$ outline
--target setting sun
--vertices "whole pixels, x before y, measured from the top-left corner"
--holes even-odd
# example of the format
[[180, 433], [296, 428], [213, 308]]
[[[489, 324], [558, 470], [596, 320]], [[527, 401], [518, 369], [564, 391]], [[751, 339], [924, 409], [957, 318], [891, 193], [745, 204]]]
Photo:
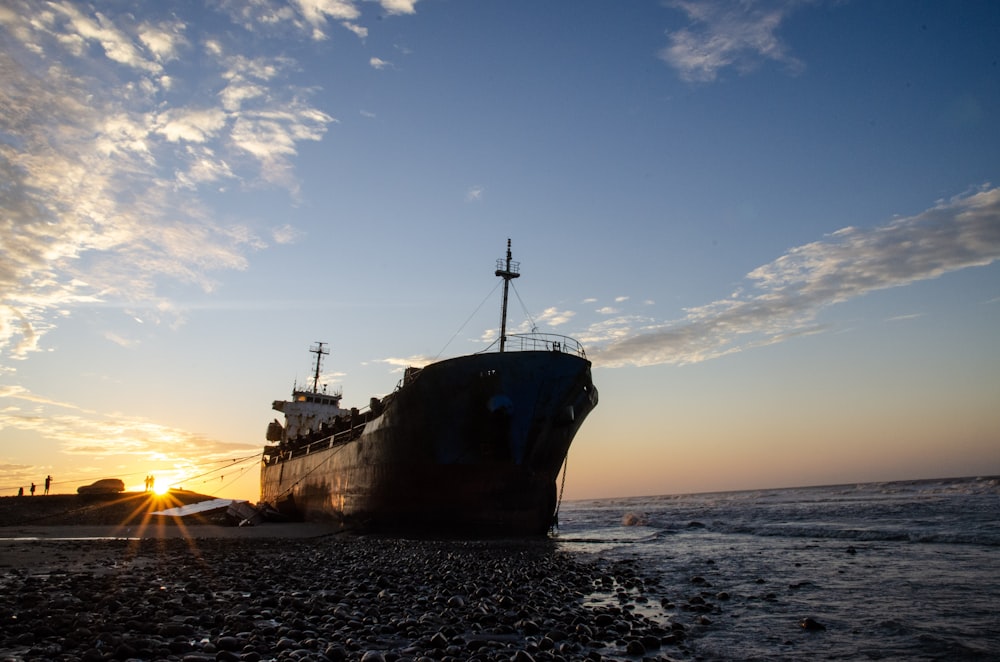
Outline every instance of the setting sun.
[[164, 483], [160, 483], [155, 485], [153, 489], [154, 493], [158, 495], [163, 495], [167, 493], [170, 489], [168, 484]]

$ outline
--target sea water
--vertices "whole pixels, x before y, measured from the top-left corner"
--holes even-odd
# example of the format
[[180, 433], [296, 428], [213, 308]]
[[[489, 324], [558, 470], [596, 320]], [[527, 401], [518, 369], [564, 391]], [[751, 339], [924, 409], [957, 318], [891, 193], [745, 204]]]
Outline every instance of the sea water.
[[687, 635], [681, 646], [665, 647], [657, 654], [669, 659], [714, 660], [1000, 660], [1000, 477], [929, 480], [689, 495], [564, 502], [559, 510], [558, 546], [574, 554], [628, 564], [659, 580], [646, 587], [642, 614], [665, 624], [681, 623]]

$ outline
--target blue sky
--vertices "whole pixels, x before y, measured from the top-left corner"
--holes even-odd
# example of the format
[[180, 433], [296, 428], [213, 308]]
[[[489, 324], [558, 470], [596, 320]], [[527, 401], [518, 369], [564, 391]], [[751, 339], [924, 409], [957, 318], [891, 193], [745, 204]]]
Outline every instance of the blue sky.
[[6, 1], [0, 16], [0, 494], [54, 475], [58, 492], [114, 474], [137, 486], [146, 474], [207, 493], [255, 498], [258, 453], [274, 401], [309, 374], [309, 345], [330, 342], [325, 378], [356, 405], [392, 390], [403, 366], [480, 349], [495, 335], [500, 310], [492, 272], [509, 236], [522, 269], [511, 320], [579, 338], [593, 361], [602, 403], [582, 429], [568, 459], [567, 498], [688, 492], [1000, 472], [1000, 158], [1000, 6], [992, 2], [467, 2], [426, 0], [163, 3]]

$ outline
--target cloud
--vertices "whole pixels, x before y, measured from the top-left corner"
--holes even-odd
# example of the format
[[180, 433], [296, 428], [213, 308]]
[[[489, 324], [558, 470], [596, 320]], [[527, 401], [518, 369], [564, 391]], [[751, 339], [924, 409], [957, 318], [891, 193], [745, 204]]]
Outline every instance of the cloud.
[[731, 297], [689, 310], [683, 320], [634, 330], [617, 320], [615, 324], [591, 327], [588, 341], [605, 343], [589, 353], [596, 364], [607, 367], [631, 365], [686, 364], [707, 360], [752, 347], [776, 343], [798, 335], [821, 332], [824, 328], [816, 321], [819, 311], [877, 290], [903, 286], [965, 268], [988, 265], [1000, 258], [1000, 188], [986, 188], [945, 201], [921, 213], [869, 229], [850, 227], [837, 231], [823, 240], [796, 247], [783, 256], [748, 273], [751, 295], [739, 291]]
[[265, 164], [284, 163], [285, 157], [294, 156], [297, 152], [297, 144], [304, 140], [318, 141], [325, 131], [325, 125], [334, 120], [321, 111], [293, 102], [293, 106], [283, 109], [269, 108], [264, 110], [241, 113], [237, 118], [229, 137], [235, 145], [251, 154]]
[[923, 313], [913, 313], [915, 314], [910, 314], [894, 316], [886, 319], [886, 321], [892, 322], [901, 321], [907, 321], [923, 317]]
[[[327, 33], [331, 20], [363, 39], [368, 36], [368, 29], [358, 22], [362, 17], [361, 5], [365, 4], [355, 0], [292, 0], [288, 2], [281, 0], [255, 0], [249, 3], [242, 0], [219, 0], [220, 6], [228, 12], [233, 21], [250, 31], [261, 29], [271, 30], [280, 25], [288, 25], [318, 42], [329, 37]], [[377, 0], [385, 16], [414, 15], [417, 0]]]
[[202, 146], [188, 146], [187, 151], [187, 170], [178, 170], [175, 174], [177, 187], [195, 190], [204, 184], [217, 181], [236, 178], [236, 176], [226, 161], [217, 158], [214, 151], [210, 148]]
[[295, 195], [298, 189], [292, 160], [302, 141], [320, 141], [334, 119], [310, 103], [311, 92], [288, 82], [297, 64], [285, 57], [251, 57], [234, 50], [251, 44], [227, 34], [226, 40], [199, 33], [164, 7], [170, 18], [137, 23], [131, 13], [116, 15], [64, 2], [45, 4], [16, 0], [0, 13], [0, 30], [6, 46], [0, 53], [0, 294], [0, 352], [18, 360], [39, 349], [41, 337], [72, 307], [110, 301], [125, 306], [141, 303], [157, 314], [179, 322], [175, 308], [158, 295], [166, 278], [212, 291], [216, 272], [248, 268], [247, 253], [266, 246], [250, 227], [220, 223], [197, 195], [202, 187], [229, 181], [276, 185]]
[[73, 404], [55, 400], [34, 394], [24, 387], [19, 385], [8, 384], [6, 385], [0, 385], [0, 398], [10, 398], [39, 404], [56, 406], [57, 407], [79, 411], [84, 411], [78, 406]]
[[388, 15], [392, 15], [411, 14], [415, 14], [415, 6], [419, 0], [379, 0], [379, 3]]
[[214, 137], [225, 124], [226, 120], [226, 114], [222, 109], [208, 108], [181, 108], [174, 110], [168, 110], [157, 117], [155, 131], [165, 137], [169, 142], [178, 142], [182, 141], [202, 143]]
[[377, 57], [370, 57], [369, 63], [371, 67], [377, 70], [381, 70], [388, 67], [393, 65], [389, 62]]
[[393, 368], [392, 373], [400, 373], [409, 367], [423, 367], [433, 362], [434, 359], [426, 357], [422, 355], [415, 355], [413, 356], [404, 358], [400, 357], [390, 357], [382, 359], [378, 359], [376, 362], [387, 364]]
[[659, 52], [660, 58], [678, 71], [681, 78], [687, 81], [713, 82], [722, 70], [733, 68], [742, 73], [754, 70], [763, 59], [782, 63], [791, 71], [796, 72], [802, 70], [803, 64], [788, 53], [777, 34], [782, 22], [803, 2], [769, 2], [751, 1], [735, 3], [724, 0], [674, 0], [670, 6], [683, 11], [691, 22], [691, 27], [667, 33], [670, 45]]
[[188, 45], [184, 32], [186, 28], [185, 23], [175, 20], [156, 24], [143, 24], [138, 30], [138, 38], [153, 55], [158, 62], [165, 62], [177, 58], [179, 49]]
[[[35, 394], [20, 386], [0, 386], [0, 401], [6, 400], [7, 404], [0, 409], [0, 429], [38, 434], [45, 439], [55, 441], [63, 454], [84, 457], [90, 462], [129, 456], [161, 460], [171, 460], [183, 466], [190, 466], [195, 463], [256, 453], [257, 448], [219, 442], [203, 436], [140, 418], [118, 414], [103, 414]], [[6, 473], [11, 475], [18, 472], [9, 467]], [[191, 449], [199, 449], [195, 456]]]
[[343, 21], [342, 26], [355, 34], [361, 39], [367, 38], [368, 34], [368, 29], [364, 27], [348, 21]]
[[555, 307], [550, 307], [544, 310], [542, 314], [538, 316], [537, 321], [546, 324], [550, 326], [555, 327], [568, 323], [576, 314], [571, 311], [560, 310]]
[[272, 230], [272, 239], [276, 244], [283, 245], [294, 243], [302, 234], [302, 232], [290, 224], [285, 224]]
[[472, 187], [466, 192], [465, 199], [468, 202], [480, 201], [483, 196], [485, 191], [484, 187], [476, 185]]
[[295, 63], [287, 58], [257, 57], [252, 58], [237, 54], [230, 56], [220, 55], [225, 70], [220, 75], [228, 82], [219, 95], [227, 112], [226, 120], [232, 123], [225, 138], [227, 143], [257, 159], [264, 181], [295, 190], [290, 159], [297, 154], [297, 146], [301, 141], [321, 141], [327, 125], [337, 120], [306, 102], [298, 90], [290, 89], [289, 98], [277, 99], [272, 81], [281, 77], [286, 71], [295, 67]]
[[360, 17], [360, 12], [353, 1], [349, 0], [293, 0], [292, 4], [297, 7], [300, 12], [311, 24], [318, 25], [324, 23], [327, 17], [339, 20], [352, 20]]
[[256, 0], [249, 2], [242, 0], [218, 0], [219, 7], [228, 14], [231, 20], [250, 32], [274, 32], [282, 26], [290, 26], [296, 31], [307, 34], [314, 40], [321, 41], [327, 38], [328, 19], [350, 24], [362, 14], [354, 0], [292, 0], [288, 3], [284, 0]]
[[[108, 58], [113, 61], [135, 69], [150, 72], [157, 72], [161, 70], [160, 64], [136, 47], [132, 38], [115, 24], [113, 19], [99, 12], [95, 12], [92, 16], [85, 15], [69, 2], [53, 2], [48, 5], [54, 11], [50, 12], [40, 12], [25, 8], [27, 16], [40, 19], [34, 25], [41, 31], [51, 31], [74, 55], [82, 56], [89, 42], [99, 44]], [[160, 45], [159, 40], [153, 40], [155, 45]]]

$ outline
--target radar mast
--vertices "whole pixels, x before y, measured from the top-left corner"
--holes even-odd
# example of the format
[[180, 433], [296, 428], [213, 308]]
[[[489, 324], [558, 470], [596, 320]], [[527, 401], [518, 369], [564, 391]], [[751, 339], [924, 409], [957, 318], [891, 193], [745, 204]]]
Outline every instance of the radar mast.
[[510, 238], [507, 238], [507, 246], [506, 259], [498, 259], [495, 275], [504, 279], [504, 283], [500, 335], [500, 342], [499, 351], [504, 353], [506, 342], [506, 331], [508, 300], [508, 292], [510, 280], [520, 277], [519, 268], [519, 262], [512, 262], [511, 243]]
[[317, 341], [315, 345], [310, 348], [309, 352], [316, 354], [315, 364], [314, 368], [313, 393], [318, 393], [318, 382], [321, 370], [321, 367], [323, 356], [330, 354], [328, 350], [324, 348], [327, 343]]

